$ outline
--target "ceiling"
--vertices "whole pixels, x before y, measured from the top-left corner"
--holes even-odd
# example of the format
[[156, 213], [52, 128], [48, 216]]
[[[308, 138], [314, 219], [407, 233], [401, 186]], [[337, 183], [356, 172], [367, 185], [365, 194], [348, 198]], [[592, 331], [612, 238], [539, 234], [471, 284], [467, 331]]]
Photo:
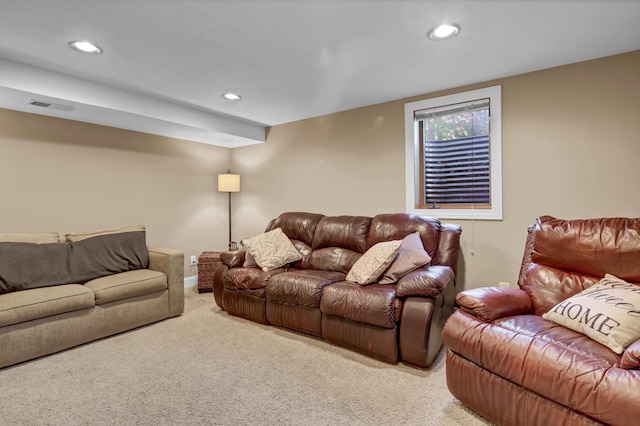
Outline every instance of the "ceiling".
[[[640, 1], [628, 0], [447, 1], [377, 0], [19, 0], [0, 0], [0, 107], [158, 134], [231, 148], [265, 141], [265, 127], [330, 113], [639, 49], [640, 45]], [[425, 36], [430, 29], [445, 22], [461, 25], [459, 36], [446, 41], [430, 41]], [[103, 55], [83, 55], [68, 48], [67, 41], [90, 40], [104, 49]], [[226, 101], [219, 95], [231, 91], [243, 96], [240, 101]], [[25, 103], [31, 99], [55, 104], [51, 109]]]

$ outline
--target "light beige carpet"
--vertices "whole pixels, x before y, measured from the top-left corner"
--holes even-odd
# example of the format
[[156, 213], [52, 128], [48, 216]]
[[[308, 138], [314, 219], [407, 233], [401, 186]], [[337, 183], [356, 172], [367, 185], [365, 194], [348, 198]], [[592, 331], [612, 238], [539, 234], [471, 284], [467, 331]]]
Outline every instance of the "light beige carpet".
[[401, 364], [389, 365], [316, 339], [273, 327], [264, 326], [226, 314], [215, 306], [211, 293], [198, 294], [194, 287], [185, 290], [186, 312], [181, 316], [36, 360], [0, 370], [0, 425], [14, 426], [41, 425], [391, 425], [459, 425], [470, 426], [491, 424], [462, 406], [446, 389], [444, 356], [442, 352], [430, 370], [423, 370]]

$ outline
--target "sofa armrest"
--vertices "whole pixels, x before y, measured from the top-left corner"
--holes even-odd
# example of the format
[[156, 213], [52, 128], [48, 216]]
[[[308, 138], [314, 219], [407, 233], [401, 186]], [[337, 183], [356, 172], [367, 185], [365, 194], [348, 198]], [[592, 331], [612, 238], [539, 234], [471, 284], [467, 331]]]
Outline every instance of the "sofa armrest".
[[433, 265], [428, 267], [414, 271], [401, 278], [398, 282], [396, 292], [398, 297], [418, 296], [425, 297], [438, 297], [445, 287], [454, 280], [455, 276], [452, 268], [447, 266], [439, 265]]
[[184, 253], [176, 250], [157, 247], [149, 247], [149, 269], [161, 272], [167, 276], [167, 280], [169, 295], [169, 312], [170, 316], [176, 316], [181, 314], [184, 310]]
[[224, 252], [220, 254], [220, 261], [229, 268], [238, 267], [242, 267], [244, 263], [246, 250], [242, 249], [228, 252]]
[[640, 340], [637, 340], [628, 347], [623, 354], [621, 359], [620, 368], [624, 369], [635, 370], [640, 369]]
[[533, 304], [529, 295], [519, 288], [481, 287], [482, 288], [471, 289], [460, 292], [456, 297], [456, 301], [460, 308], [472, 314], [481, 320], [489, 322], [499, 318], [516, 315], [533, 314]]

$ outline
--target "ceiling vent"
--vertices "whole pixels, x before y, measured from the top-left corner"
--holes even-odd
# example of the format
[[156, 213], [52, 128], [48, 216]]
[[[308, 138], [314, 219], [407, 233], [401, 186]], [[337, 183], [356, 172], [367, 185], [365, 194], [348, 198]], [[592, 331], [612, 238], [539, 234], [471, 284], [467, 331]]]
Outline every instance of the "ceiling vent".
[[71, 111], [75, 108], [72, 106], [62, 104], [58, 104], [49, 102], [40, 101], [33, 99], [29, 99], [26, 103], [26, 104], [44, 108], [53, 109], [63, 111]]

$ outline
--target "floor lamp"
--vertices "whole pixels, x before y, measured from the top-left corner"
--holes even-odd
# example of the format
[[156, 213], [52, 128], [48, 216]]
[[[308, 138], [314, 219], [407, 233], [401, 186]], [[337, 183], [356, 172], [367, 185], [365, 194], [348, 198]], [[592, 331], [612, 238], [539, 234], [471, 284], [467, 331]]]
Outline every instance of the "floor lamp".
[[227, 173], [223, 174], [218, 174], [218, 192], [228, 192], [228, 222], [229, 228], [228, 247], [229, 251], [237, 250], [237, 242], [232, 241], [231, 232], [231, 192], [240, 192], [240, 174], [232, 174], [228, 171]]

